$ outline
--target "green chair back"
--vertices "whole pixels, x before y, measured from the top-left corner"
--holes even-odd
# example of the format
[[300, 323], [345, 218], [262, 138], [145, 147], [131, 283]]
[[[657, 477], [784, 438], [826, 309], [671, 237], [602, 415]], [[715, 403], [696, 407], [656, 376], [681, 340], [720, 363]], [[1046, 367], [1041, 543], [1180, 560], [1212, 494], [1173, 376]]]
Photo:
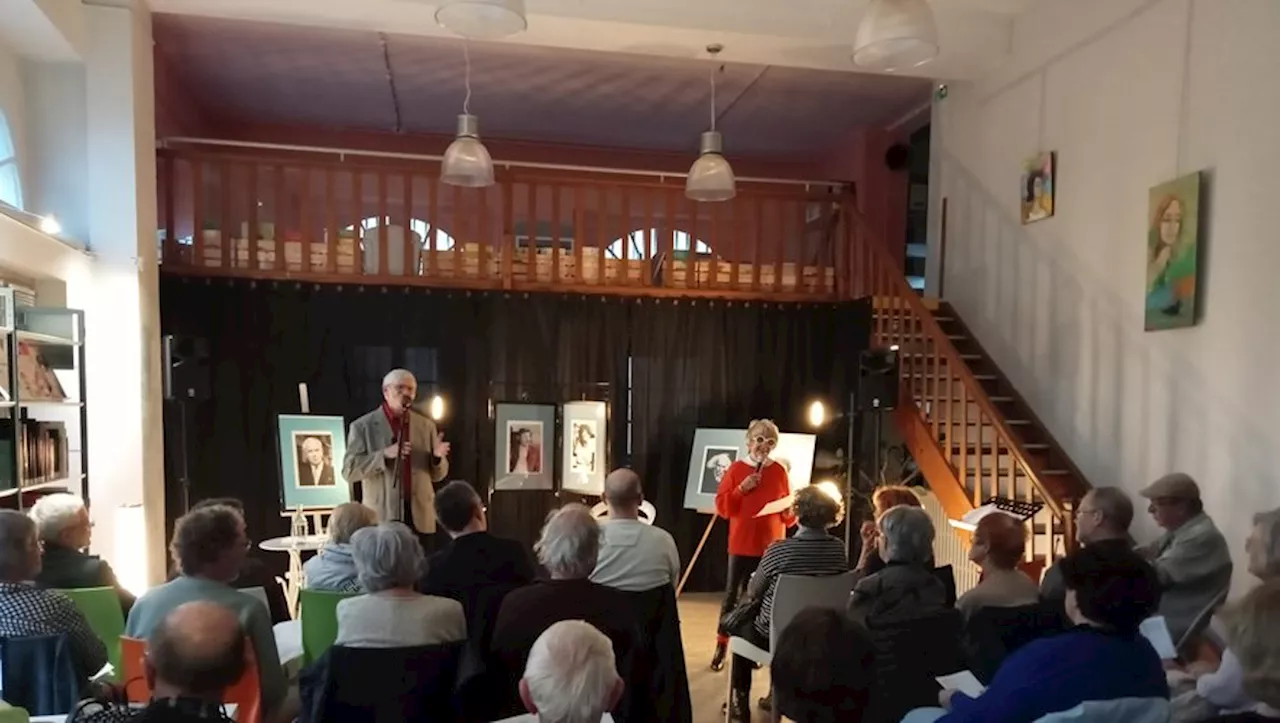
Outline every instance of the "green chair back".
[[333, 644], [337, 636], [337, 625], [336, 606], [343, 600], [357, 596], [362, 593], [323, 591], [302, 588], [299, 592], [299, 599], [304, 659], [304, 664], [309, 664], [320, 657]]
[[104, 643], [113, 672], [111, 678], [118, 681], [121, 674], [121, 650], [120, 639], [125, 629], [125, 621], [119, 596], [114, 587], [98, 587], [94, 588], [66, 589], [57, 591], [72, 600], [85, 617], [90, 627], [97, 637]]

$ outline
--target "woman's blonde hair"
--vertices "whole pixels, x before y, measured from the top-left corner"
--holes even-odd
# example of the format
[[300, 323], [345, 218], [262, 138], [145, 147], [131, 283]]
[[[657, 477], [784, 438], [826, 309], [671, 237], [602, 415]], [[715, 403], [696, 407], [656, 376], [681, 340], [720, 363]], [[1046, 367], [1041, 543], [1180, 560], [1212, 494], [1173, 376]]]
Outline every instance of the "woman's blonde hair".
[[329, 542], [340, 544], [349, 543], [353, 534], [358, 530], [378, 524], [377, 511], [359, 502], [348, 502], [337, 506], [332, 514], [329, 524]]
[[779, 439], [780, 435], [779, 427], [770, 419], [757, 419], [750, 422], [747, 429], [746, 438], [749, 443], [755, 436], [764, 436]]
[[1244, 672], [1243, 685], [1246, 692], [1255, 699], [1273, 707], [1280, 707], [1280, 580], [1271, 580], [1253, 589], [1225, 612], [1228, 644], [1239, 660]]

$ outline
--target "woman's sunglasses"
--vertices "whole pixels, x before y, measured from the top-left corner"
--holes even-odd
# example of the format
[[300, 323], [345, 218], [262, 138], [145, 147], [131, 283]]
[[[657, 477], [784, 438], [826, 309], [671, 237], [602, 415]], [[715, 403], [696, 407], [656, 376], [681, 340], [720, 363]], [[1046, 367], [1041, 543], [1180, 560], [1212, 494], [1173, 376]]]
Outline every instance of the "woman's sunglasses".
[[760, 435], [753, 438], [753, 442], [758, 446], [776, 446], [777, 442], [777, 438]]

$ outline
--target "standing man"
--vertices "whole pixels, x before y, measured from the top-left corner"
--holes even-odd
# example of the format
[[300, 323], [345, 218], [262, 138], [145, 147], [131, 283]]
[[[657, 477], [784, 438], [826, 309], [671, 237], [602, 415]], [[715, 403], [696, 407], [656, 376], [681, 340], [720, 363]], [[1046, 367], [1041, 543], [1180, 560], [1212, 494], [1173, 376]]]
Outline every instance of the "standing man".
[[377, 511], [381, 521], [402, 521], [414, 530], [425, 550], [430, 552], [436, 527], [434, 504], [434, 485], [447, 476], [450, 446], [431, 419], [411, 408], [417, 393], [417, 384], [413, 374], [402, 368], [387, 373], [382, 382], [383, 403], [380, 407], [357, 419], [350, 425], [342, 474], [349, 484], [362, 483], [363, 503]]

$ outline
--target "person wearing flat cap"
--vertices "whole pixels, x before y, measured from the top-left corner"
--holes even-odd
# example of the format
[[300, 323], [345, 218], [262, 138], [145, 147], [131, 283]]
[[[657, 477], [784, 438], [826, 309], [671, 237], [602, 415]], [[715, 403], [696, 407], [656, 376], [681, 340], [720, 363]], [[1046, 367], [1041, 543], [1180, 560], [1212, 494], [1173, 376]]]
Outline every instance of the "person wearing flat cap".
[[1141, 496], [1149, 500], [1148, 512], [1165, 532], [1155, 541], [1138, 549], [1155, 567], [1163, 587], [1159, 612], [1165, 619], [1172, 638], [1183, 653], [1192, 642], [1194, 627], [1199, 619], [1207, 623], [1209, 615], [1204, 612], [1221, 603], [1230, 585], [1233, 569], [1229, 548], [1225, 538], [1204, 510], [1198, 485], [1188, 474], [1172, 473], [1160, 478], [1140, 491]]

